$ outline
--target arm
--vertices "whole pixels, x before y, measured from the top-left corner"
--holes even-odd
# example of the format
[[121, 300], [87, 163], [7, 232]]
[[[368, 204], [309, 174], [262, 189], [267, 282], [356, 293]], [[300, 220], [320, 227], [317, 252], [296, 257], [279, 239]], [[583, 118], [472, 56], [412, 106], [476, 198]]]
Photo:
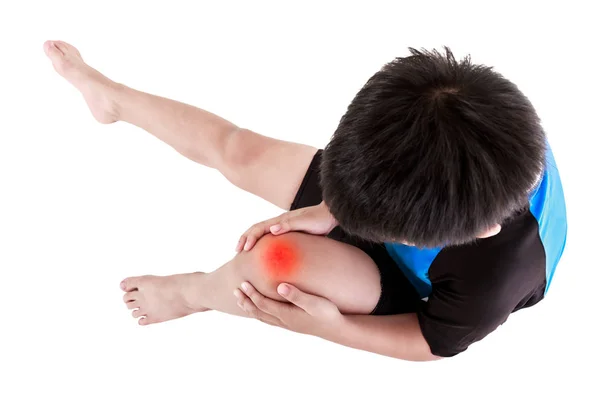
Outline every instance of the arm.
[[328, 299], [303, 292], [289, 284], [279, 284], [278, 293], [290, 303], [279, 302], [265, 297], [246, 281], [236, 293], [238, 304], [249, 316], [279, 327], [301, 333], [319, 337], [346, 346], [396, 358], [414, 361], [429, 361], [441, 358], [432, 354], [422, 334], [416, 314], [406, 314], [385, 316], [365, 315], [343, 315], [335, 304]]
[[414, 361], [434, 361], [442, 358], [432, 354], [429, 347], [422, 334], [416, 313], [384, 316], [366, 315], [345, 315], [339, 330], [335, 332], [329, 337], [322, 338], [332, 341], [342, 345], [391, 357]]
[[240, 238], [236, 247], [236, 251], [250, 251], [260, 238], [269, 233], [276, 235], [280, 235], [292, 231], [300, 231], [315, 235], [328, 235], [338, 224], [334, 217], [330, 213], [328, 208], [324, 202], [315, 206], [298, 209], [286, 212], [277, 217], [255, 224], [244, 233]]
[[[238, 305], [250, 316], [290, 330], [315, 336], [350, 347], [406, 360], [431, 360], [454, 356], [464, 351], [472, 344], [484, 338], [504, 322], [522, 299], [526, 297], [529, 286], [522, 283], [531, 278], [523, 274], [522, 264], [507, 264], [495, 258], [496, 252], [489, 252], [484, 245], [495, 242], [487, 241], [474, 246], [457, 247], [445, 250], [437, 261], [437, 272], [431, 274], [432, 292], [417, 313], [385, 316], [342, 314], [334, 303], [326, 298], [306, 293], [287, 283], [279, 285], [278, 292], [289, 304], [267, 299], [249, 285], [244, 297], [239, 292]], [[518, 270], [506, 272], [509, 267]], [[465, 259], [478, 262], [465, 263]]]

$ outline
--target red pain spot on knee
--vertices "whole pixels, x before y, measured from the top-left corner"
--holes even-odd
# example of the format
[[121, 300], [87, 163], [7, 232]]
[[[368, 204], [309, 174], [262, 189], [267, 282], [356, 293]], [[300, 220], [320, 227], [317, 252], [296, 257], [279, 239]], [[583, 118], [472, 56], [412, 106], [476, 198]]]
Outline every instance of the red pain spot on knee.
[[278, 237], [269, 240], [262, 253], [262, 263], [269, 278], [276, 280], [284, 280], [293, 276], [297, 269], [299, 264], [299, 252], [297, 246], [292, 242], [282, 237]]

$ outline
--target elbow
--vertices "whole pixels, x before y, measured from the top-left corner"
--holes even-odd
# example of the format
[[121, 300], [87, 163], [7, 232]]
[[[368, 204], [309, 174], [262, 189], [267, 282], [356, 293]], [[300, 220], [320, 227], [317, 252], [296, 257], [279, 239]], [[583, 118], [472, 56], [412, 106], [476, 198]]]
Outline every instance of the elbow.
[[444, 357], [437, 356], [432, 354], [430, 352], [420, 361], [427, 362], [442, 360]]
[[441, 360], [445, 357], [438, 356], [433, 354], [430, 350], [428, 345], [426, 349], [412, 349], [415, 351], [407, 358], [405, 353], [401, 356], [396, 358], [398, 358], [410, 361], [418, 362], [420, 363], [424, 362], [428, 362]]
[[442, 360], [444, 357], [437, 356], [433, 354], [429, 351], [425, 352], [423, 352], [418, 354], [414, 354], [410, 357], [408, 359], [404, 353], [402, 356], [395, 357], [404, 360], [416, 362], [421, 363]]

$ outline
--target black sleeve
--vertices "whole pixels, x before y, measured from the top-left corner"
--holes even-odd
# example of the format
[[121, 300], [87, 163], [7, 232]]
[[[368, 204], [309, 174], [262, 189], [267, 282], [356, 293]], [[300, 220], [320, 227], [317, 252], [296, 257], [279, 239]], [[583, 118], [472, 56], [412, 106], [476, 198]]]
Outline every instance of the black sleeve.
[[424, 302], [418, 313], [418, 318], [422, 332], [431, 349], [432, 354], [444, 357], [450, 357], [466, 350], [473, 343], [482, 339], [503, 323], [514, 309], [514, 304], [503, 297], [500, 288], [496, 288], [492, 285], [477, 286], [460, 280], [452, 280], [435, 285], [427, 302]]
[[427, 302], [423, 302], [418, 313], [418, 318], [422, 332], [433, 354], [444, 357], [453, 356], [465, 350], [473, 343], [482, 339], [506, 321], [512, 312], [536, 303], [544, 297], [545, 279], [545, 254], [537, 232], [537, 223], [528, 215], [523, 215], [519, 220], [515, 220], [510, 226], [505, 226], [499, 235], [478, 242], [474, 244], [442, 249], [432, 264], [428, 274], [432, 284], [432, 291]]

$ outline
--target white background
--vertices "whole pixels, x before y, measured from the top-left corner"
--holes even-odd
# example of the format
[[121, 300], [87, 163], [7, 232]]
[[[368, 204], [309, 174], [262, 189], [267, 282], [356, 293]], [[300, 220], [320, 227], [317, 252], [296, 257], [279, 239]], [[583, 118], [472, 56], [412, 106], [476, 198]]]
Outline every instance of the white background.
[[[105, 0], [101, 2], [1, 2], [0, 17], [0, 399], [143, 399], [249, 398], [253, 399], [358, 398], [542, 398], [551, 394], [576, 399], [598, 398], [598, 269], [596, 209], [598, 118], [597, 22], [590, 3], [570, 1], [559, 7], [543, 2], [477, 2], [363, 2], [360, 8], [352, 3], [270, 2], [142, 2]], [[148, 327], [139, 327], [122, 304], [119, 282], [126, 276], [214, 269], [233, 256], [237, 236], [251, 224], [280, 212], [277, 208], [235, 188], [214, 171], [192, 163], [143, 131], [123, 123], [106, 126], [95, 123], [78, 92], [56, 75], [41, 48], [46, 39], [62, 39], [79, 47], [85, 60], [111, 78], [135, 88], [198, 105], [266, 135], [323, 147], [355, 93], [376, 70], [396, 56], [407, 55], [407, 46], [433, 48], [448, 45], [460, 56], [471, 53], [475, 61], [491, 65], [517, 84], [530, 97], [543, 120], [561, 170], [568, 206], [570, 238], [547, 299], [537, 306], [514, 314], [505, 325], [458, 357], [434, 363], [411, 363], [374, 355], [213, 312]]]

